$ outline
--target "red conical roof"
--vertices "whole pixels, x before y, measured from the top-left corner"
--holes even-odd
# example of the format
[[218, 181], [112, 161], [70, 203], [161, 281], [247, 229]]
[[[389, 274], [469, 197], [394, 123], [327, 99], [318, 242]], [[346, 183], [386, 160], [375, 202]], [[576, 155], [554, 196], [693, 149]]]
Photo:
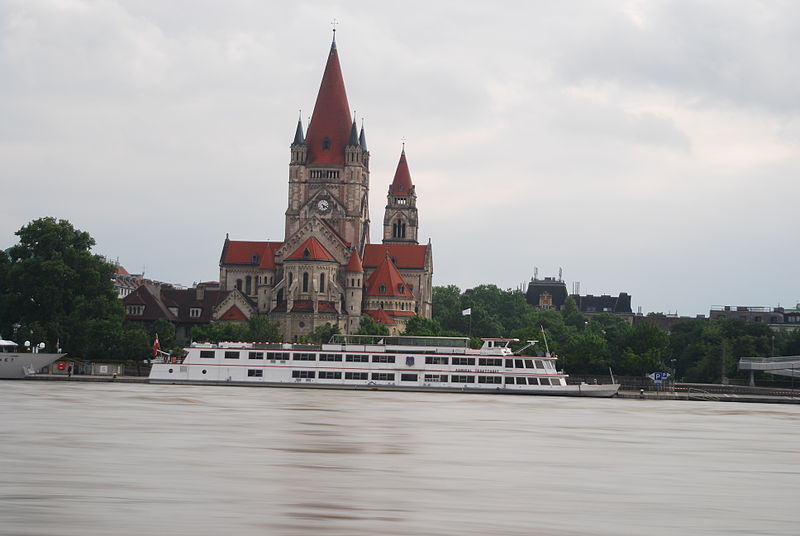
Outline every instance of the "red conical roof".
[[345, 155], [344, 151], [349, 139], [352, 120], [344, 84], [335, 41], [333, 41], [321, 83], [311, 120], [306, 135], [305, 141], [308, 147], [308, 164], [344, 164]]
[[402, 150], [393, 181], [390, 187], [390, 193], [394, 195], [408, 195], [413, 186], [408, 166], [404, 149]]
[[346, 271], [353, 272], [363, 272], [363, 266], [359, 255], [357, 251], [353, 249], [353, 252], [345, 269]]
[[366, 282], [366, 296], [404, 297], [412, 299], [413, 295], [408, 285], [394, 264], [389, 258], [387, 249], [387, 253], [383, 261], [372, 274]]
[[335, 261], [334, 257], [327, 250], [315, 237], [311, 237], [306, 240], [290, 255], [285, 260], [310, 260]]

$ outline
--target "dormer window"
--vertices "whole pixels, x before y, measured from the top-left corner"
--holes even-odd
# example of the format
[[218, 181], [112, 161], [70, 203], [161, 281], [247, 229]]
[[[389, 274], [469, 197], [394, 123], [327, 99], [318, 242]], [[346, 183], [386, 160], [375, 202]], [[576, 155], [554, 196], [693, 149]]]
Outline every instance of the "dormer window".
[[126, 311], [129, 315], [134, 316], [138, 316], [143, 315], [145, 307], [144, 305], [129, 305], [126, 307]]
[[303, 252], [303, 256], [304, 258], [308, 258], [310, 255], [310, 250], [307, 248], [305, 248]]
[[259, 260], [259, 256], [257, 254], [253, 254], [252, 257], [252, 264], [258, 264]]
[[398, 289], [401, 294], [405, 294], [405, 285], [401, 284], [399, 284], [398, 287]]
[[189, 310], [189, 317], [192, 318], [200, 318], [202, 309], [197, 307], [191, 307]]
[[398, 191], [401, 192], [404, 190], [404, 186], [403, 184], [399, 184], [398, 187]]
[[323, 137], [323, 151], [327, 151], [330, 150], [330, 139], [329, 137], [325, 137], [324, 139]]
[[379, 292], [383, 294], [384, 293], [386, 292], [386, 286], [383, 284], [382, 283], [379, 287]]

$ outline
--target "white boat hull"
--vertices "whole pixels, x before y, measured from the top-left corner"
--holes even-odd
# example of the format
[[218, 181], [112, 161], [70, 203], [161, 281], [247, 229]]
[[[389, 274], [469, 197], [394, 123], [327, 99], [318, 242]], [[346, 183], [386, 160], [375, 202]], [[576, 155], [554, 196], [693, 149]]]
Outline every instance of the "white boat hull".
[[20, 353], [4, 352], [0, 354], [0, 379], [21, 379], [35, 373], [44, 367], [56, 361], [66, 354], [46, 353]]
[[393, 385], [383, 384], [346, 384], [303, 382], [294, 383], [261, 381], [262, 382], [227, 380], [201, 380], [159, 379], [151, 376], [148, 383], [159, 384], [209, 385], [225, 386], [258, 387], [348, 390], [430, 392], [531, 396], [563, 396], [605, 398], [616, 396], [620, 387], [620, 384], [590, 385], [542, 386], [538, 388], [521, 389], [507, 388], [500, 386], [493, 388], [471, 387], [441, 387], [428, 385], [422, 386]]

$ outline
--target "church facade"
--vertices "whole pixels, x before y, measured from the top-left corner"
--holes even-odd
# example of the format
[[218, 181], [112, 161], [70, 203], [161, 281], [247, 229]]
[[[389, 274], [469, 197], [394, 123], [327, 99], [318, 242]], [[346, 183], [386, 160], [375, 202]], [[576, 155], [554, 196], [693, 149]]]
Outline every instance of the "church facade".
[[311, 119], [305, 132], [299, 119], [290, 149], [288, 191], [284, 238], [282, 242], [225, 240], [220, 259], [220, 289], [231, 291], [225, 311], [218, 310], [220, 318], [244, 319], [254, 314], [264, 315], [281, 326], [284, 340], [290, 341], [323, 325], [337, 325], [344, 334], [359, 330], [361, 314], [367, 314], [396, 334], [402, 331], [406, 320], [415, 314], [431, 318], [433, 261], [431, 243], [418, 244], [419, 224], [416, 192], [403, 148], [388, 192], [382, 227], [382, 243], [370, 244], [369, 190], [370, 186], [369, 153], [363, 126], [359, 129], [351, 117], [335, 39], [330, 50]]

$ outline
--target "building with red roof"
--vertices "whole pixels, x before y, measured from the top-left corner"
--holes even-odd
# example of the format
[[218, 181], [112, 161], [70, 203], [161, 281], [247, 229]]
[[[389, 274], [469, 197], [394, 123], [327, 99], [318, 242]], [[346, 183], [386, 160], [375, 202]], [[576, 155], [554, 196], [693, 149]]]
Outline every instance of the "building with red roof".
[[235, 291], [255, 307], [251, 310], [237, 302], [237, 309], [215, 310], [220, 319], [239, 319], [250, 314], [261, 314], [280, 324], [286, 341], [325, 325], [338, 325], [344, 334], [358, 331], [362, 313], [389, 327], [393, 333], [401, 332], [406, 319], [415, 314], [431, 318], [433, 262], [431, 244], [419, 245], [416, 194], [404, 148], [389, 188], [383, 226], [383, 244], [370, 244], [369, 190], [370, 179], [369, 154], [363, 126], [359, 129], [351, 115], [334, 34], [308, 129], [304, 134], [302, 120], [298, 120], [290, 150], [288, 195], [283, 242], [225, 240], [220, 259], [220, 290]]

